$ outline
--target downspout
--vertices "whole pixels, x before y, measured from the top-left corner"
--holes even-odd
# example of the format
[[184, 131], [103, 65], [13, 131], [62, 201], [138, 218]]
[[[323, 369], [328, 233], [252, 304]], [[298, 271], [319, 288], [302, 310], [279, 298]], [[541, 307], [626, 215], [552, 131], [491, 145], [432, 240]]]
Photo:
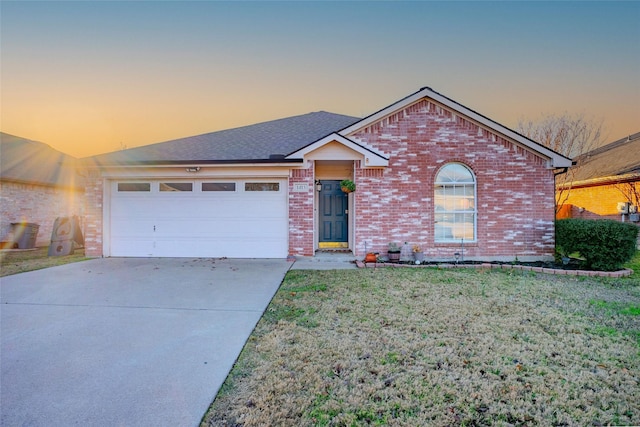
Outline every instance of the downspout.
[[[553, 173], [554, 181], [554, 201], [555, 199], [555, 194], [557, 186], [556, 185], [556, 178], [561, 175], [566, 174], [568, 171], [569, 167], [564, 167], [560, 168], [555, 168]], [[572, 162], [571, 166], [575, 166], [577, 163], [576, 161], [572, 161]], [[555, 206], [554, 210], [557, 214], [557, 206]]]
[[[557, 208], [557, 204], [555, 192], [556, 192], [556, 177], [567, 173], [569, 168], [570, 167], [562, 167], [564, 168], [559, 168], [559, 172], [557, 167], [556, 169], [555, 169], [553, 174], [554, 180], [554, 254], [555, 252], [555, 248], [557, 248], [556, 244], [557, 240], [555, 233], [556, 231], [555, 223], [557, 212], [558, 214]], [[571, 166], [575, 166], [577, 162], [573, 160]]]

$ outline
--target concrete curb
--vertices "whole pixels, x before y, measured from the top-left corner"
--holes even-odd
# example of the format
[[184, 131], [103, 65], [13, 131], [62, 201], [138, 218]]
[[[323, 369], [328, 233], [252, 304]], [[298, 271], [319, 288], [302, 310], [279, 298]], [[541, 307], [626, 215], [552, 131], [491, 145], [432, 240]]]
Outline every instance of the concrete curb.
[[376, 268], [380, 267], [403, 268], [419, 268], [427, 266], [429, 267], [443, 269], [451, 268], [494, 269], [529, 271], [540, 273], [554, 275], [584, 276], [589, 277], [608, 277], [615, 278], [628, 277], [635, 272], [631, 269], [625, 269], [613, 272], [578, 270], [570, 270], [536, 267], [522, 265], [500, 264], [487, 263], [477, 264], [451, 264], [449, 263], [420, 265], [408, 264], [384, 263], [365, 263], [357, 259], [356, 264], [358, 268]]

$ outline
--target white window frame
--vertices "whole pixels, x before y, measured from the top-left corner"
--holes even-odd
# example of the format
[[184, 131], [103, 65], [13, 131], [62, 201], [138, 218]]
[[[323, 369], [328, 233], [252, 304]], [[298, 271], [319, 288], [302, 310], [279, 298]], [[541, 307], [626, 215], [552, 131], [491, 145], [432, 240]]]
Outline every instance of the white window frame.
[[[472, 169], [464, 163], [456, 162], [448, 162], [441, 167], [435, 175], [433, 191], [433, 208], [435, 224], [434, 225], [434, 243], [459, 243], [463, 238], [457, 238], [452, 234], [452, 238], [439, 238], [436, 232], [437, 222], [438, 215], [452, 215], [454, 216], [460, 214], [473, 214], [473, 239], [464, 239], [467, 242], [477, 242], [477, 222], [478, 212], [477, 208], [478, 204], [477, 195], [477, 186], [478, 188], [477, 178]], [[436, 188], [440, 186], [457, 186], [455, 185], [464, 186], [473, 185], [473, 210], [466, 209], [456, 210], [458, 209], [440, 211], [436, 210]], [[473, 182], [461, 182], [457, 184], [454, 182], [439, 182], [438, 179], [445, 168], [452, 165], [458, 165], [466, 169], [472, 177]], [[448, 196], [453, 197], [455, 201], [455, 196]]]

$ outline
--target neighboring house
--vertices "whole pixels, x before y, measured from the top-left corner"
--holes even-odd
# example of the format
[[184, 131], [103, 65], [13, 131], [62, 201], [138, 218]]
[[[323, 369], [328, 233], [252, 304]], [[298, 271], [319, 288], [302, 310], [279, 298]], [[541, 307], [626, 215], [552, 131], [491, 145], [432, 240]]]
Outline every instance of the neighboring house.
[[[420, 244], [429, 259], [449, 259], [462, 250], [465, 259], [536, 259], [552, 257], [554, 249], [554, 171], [571, 166], [571, 160], [428, 88], [424, 88], [363, 119], [324, 112], [313, 113], [111, 153], [84, 159], [86, 177], [85, 249], [88, 256], [197, 257], [236, 257], [281, 258], [288, 256], [313, 256], [318, 248], [339, 247], [351, 250], [357, 258], [372, 250], [385, 256], [388, 242]], [[356, 192], [346, 195], [340, 191], [339, 181], [348, 178], [357, 184]]]
[[640, 132], [639, 132], [578, 156], [575, 160], [576, 164], [567, 177], [566, 182], [558, 185], [557, 191], [560, 204], [559, 217], [568, 217], [597, 219], [606, 218], [621, 221], [631, 221], [638, 223], [638, 216], [632, 214], [637, 211], [640, 200]]
[[57, 217], [76, 215], [81, 218], [83, 214], [82, 208], [84, 199], [84, 183], [80, 182], [73, 164], [74, 158], [58, 151], [43, 143], [0, 132], [0, 241], [12, 241], [12, 223], [26, 222], [40, 225], [35, 246], [49, 246], [53, 225]]

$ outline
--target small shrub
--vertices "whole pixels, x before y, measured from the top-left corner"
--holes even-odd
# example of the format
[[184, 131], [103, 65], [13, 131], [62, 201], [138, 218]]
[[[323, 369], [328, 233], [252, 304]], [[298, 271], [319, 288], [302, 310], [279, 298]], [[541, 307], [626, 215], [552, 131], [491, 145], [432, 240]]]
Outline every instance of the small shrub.
[[579, 252], [583, 260], [582, 265], [587, 268], [597, 270], [611, 271], [620, 269], [622, 265], [632, 259], [636, 252], [636, 248], [638, 232], [638, 227], [629, 223], [622, 223], [612, 220], [563, 219], [556, 222], [556, 247], [561, 247], [564, 252], [569, 253]]

